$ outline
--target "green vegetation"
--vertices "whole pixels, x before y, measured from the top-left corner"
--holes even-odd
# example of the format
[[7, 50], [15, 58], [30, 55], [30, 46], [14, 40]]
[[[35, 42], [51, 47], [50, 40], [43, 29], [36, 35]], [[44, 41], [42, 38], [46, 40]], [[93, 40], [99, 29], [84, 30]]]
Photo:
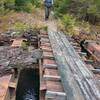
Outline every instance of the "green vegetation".
[[40, 0], [15, 0], [15, 4], [16, 10], [19, 10], [20, 12], [20, 10], [28, 12], [32, 12], [34, 9], [35, 8], [40, 6]]
[[35, 8], [40, 6], [40, 0], [0, 0], [0, 14], [4, 14], [8, 12], [8, 10], [13, 10], [22, 11], [29, 12], [29, 13], [33, 11], [34, 9]]
[[20, 22], [15, 22], [13, 26], [12, 27], [16, 30], [24, 30], [29, 28], [27, 24]]
[[27, 46], [26, 42], [22, 42], [21, 46], [23, 50], [27, 50], [28, 48], [28, 44]]
[[69, 13], [76, 17], [76, 18], [80, 19], [84, 19], [85, 21], [89, 21], [90, 23], [94, 24], [100, 20], [100, 0], [55, 0], [55, 5], [54, 9], [55, 11], [55, 15], [56, 17], [60, 17], [67, 13]]
[[[100, 27], [98, 27], [100, 24], [100, 0], [54, 0], [54, 8], [53, 6], [54, 12], [54, 16], [57, 20], [58, 18], [58, 23], [59, 29], [60, 29], [64, 31], [70, 32], [73, 34], [77, 29], [80, 30], [84, 28], [84, 30], [88, 32], [92, 33], [94, 32], [91, 32], [92, 27], [90, 26], [95, 25], [98, 29], [98, 30], [100, 29]], [[41, 28], [41, 26], [44, 27], [45, 30], [47, 30], [47, 26], [41, 24], [37, 19], [39, 19], [44, 12], [40, 9], [36, 9], [39, 8], [43, 8], [43, 1], [41, 0], [0, 0], [0, 25], [1, 29], [8, 30], [6, 29], [24, 30], [31, 28]], [[35, 21], [37, 21], [35, 25], [34, 23]], [[96, 33], [100, 33], [99, 30], [98, 32]], [[26, 13], [27, 12], [29, 13]], [[36, 17], [36, 20], [35, 19]]]
[[95, 27], [100, 25], [100, 0], [55, 0], [54, 7], [54, 13], [55, 19], [56, 17], [59, 21], [58, 25], [59, 29], [61, 29], [63, 31], [67, 31], [68, 34], [70, 31], [70, 34], [76, 34], [80, 32], [78, 31], [83, 31], [87, 33], [94, 33], [90, 31], [93, 30], [92, 27], [89, 27], [95, 25]]
[[73, 18], [74, 17], [68, 14], [64, 15], [60, 18], [62, 19], [59, 19], [59, 26], [61, 30], [62, 28], [62, 31], [72, 32], [73, 27], [74, 29], [75, 23], [75, 19]]

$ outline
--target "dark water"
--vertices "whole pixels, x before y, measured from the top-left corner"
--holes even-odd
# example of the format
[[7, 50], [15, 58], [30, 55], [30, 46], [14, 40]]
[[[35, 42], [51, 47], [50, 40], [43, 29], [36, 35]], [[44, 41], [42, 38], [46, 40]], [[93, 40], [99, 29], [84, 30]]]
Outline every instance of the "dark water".
[[17, 88], [16, 93], [16, 100], [39, 100], [39, 71], [35, 69], [23, 69], [20, 74], [20, 75]]

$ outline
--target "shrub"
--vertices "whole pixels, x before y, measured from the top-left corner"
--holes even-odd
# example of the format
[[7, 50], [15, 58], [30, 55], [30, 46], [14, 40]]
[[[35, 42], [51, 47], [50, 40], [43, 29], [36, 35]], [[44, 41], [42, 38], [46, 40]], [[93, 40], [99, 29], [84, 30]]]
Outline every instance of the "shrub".
[[23, 50], [27, 50], [28, 48], [27, 44], [24, 42], [22, 42], [21, 46]]
[[15, 0], [5, 0], [5, 8], [8, 9], [15, 9]]
[[23, 7], [23, 11], [25, 11], [29, 13], [31, 13], [34, 9], [34, 5], [33, 7], [32, 3], [28, 3], [24, 5], [26, 6]]
[[16, 10], [17, 10], [21, 11], [19, 10], [24, 11], [29, 12], [29, 13], [33, 11], [35, 7], [39, 7], [40, 3], [40, 0], [15, 0]]
[[71, 0], [55, 0], [54, 10], [55, 12], [55, 16], [57, 17], [61, 17], [61, 15], [66, 13], [67, 12], [67, 8]]
[[62, 18], [61, 19], [62, 23], [65, 27], [65, 29], [73, 28], [73, 27], [75, 24], [75, 20], [71, 15], [67, 14], [65, 16], [64, 14]]
[[18, 31], [22, 30], [25, 30], [29, 28], [29, 27], [26, 23], [20, 22], [15, 22], [13, 26], [13, 28], [16, 30], [20, 30]]
[[32, 4], [36, 7], [40, 7], [41, 1], [42, 0], [32, 0]]

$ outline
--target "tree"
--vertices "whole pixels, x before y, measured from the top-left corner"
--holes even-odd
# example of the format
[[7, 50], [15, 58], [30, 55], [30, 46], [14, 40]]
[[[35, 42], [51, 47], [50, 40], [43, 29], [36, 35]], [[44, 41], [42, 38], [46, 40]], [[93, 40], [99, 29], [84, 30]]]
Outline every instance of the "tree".
[[4, 5], [6, 9], [14, 9], [15, 7], [15, 0], [5, 0], [5, 4]]
[[96, 24], [94, 23], [99, 21], [96, 19], [100, 19], [100, 0], [61, 0], [63, 1], [59, 0], [55, 0], [55, 14], [59, 17], [63, 17], [61, 16], [67, 13], [70, 13], [80, 19], [83, 19], [92, 23], [94, 24]]

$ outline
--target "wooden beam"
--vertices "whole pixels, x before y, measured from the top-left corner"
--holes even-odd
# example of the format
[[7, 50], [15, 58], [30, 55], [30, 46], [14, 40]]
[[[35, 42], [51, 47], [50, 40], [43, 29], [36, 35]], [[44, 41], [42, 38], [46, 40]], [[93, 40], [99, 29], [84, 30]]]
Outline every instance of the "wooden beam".
[[93, 64], [95, 62], [92, 60], [85, 60], [85, 63], [88, 64]]
[[47, 91], [46, 94], [45, 100], [53, 99], [54, 100], [54, 99], [57, 100], [66, 100], [66, 93], [62, 92], [57, 92], [51, 91]]
[[54, 56], [52, 52], [49, 52], [43, 51], [43, 58], [54, 59]]
[[93, 73], [98, 74], [100, 74], [100, 69], [90, 69]]
[[43, 42], [49, 43], [50, 42], [49, 39], [45, 39], [41, 38], [40, 41], [41, 42], [42, 42], [45, 43]]
[[70, 42], [71, 45], [75, 46], [79, 46], [79, 44], [78, 43]]
[[47, 75], [43, 75], [44, 80], [57, 81], [61, 81], [61, 77], [59, 76]]
[[52, 68], [50, 69], [54, 68], [52, 69], [57, 69], [57, 65], [55, 64], [43, 64], [43, 68]]
[[77, 46], [72, 46], [76, 49], [81, 49], [81, 48]]
[[14, 82], [10, 82], [9, 85], [10, 88], [12, 88], [16, 89], [16, 83]]
[[81, 56], [86, 56], [86, 53], [82, 52], [76, 52]]

